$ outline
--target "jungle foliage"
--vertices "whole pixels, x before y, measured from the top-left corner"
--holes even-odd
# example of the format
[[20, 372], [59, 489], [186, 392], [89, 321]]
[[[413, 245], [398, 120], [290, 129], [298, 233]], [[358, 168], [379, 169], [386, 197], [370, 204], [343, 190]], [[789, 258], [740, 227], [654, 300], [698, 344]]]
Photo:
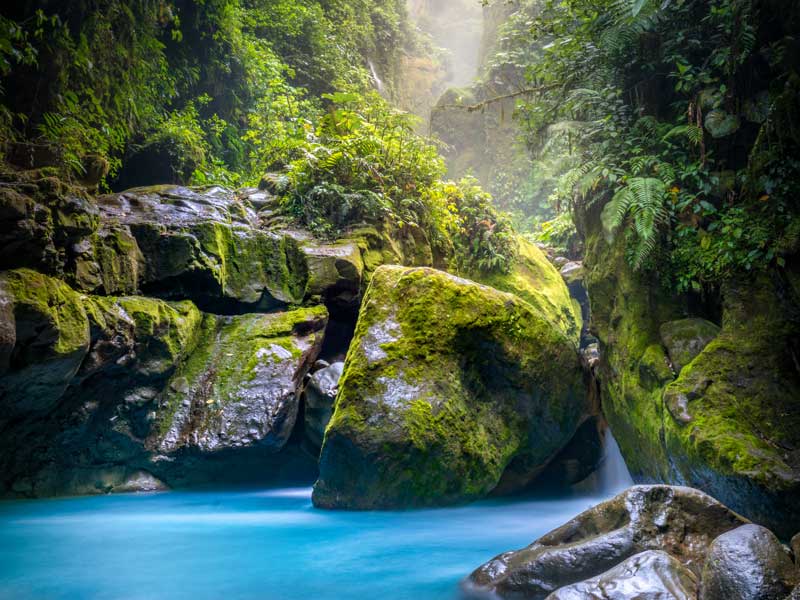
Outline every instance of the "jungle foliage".
[[0, 151], [6, 161], [23, 168], [46, 166], [62, 176], [105, 190], [160, 183], [238, 186], [269, 182], [289, 213], [321, 236], [334, 237], [356, 222], [392, 223], [396, 228], [419, 227], [459, 268], [495, 271], [509, 269], [516, 251], [508, 225], [473, 182], [442, 183], [445, 170], [435, 144], [417, 135], [412, 117], [391, 108], [403, 57], [428, 47], [408, 22], [404, 0], [142, 0], [39, 0], [0, 8]]
[[[625, 235], [630, 263], [635, 269], [657, 271], [666, 286], [681, 291], [710, 289], [736, 273], [783, 265], [785, 253], [798, 249], [800, 212], [795, 196], [800, 176], [800, 128], [800, 82], [796, 33], [800, 24], [799, 6], [768, 0], [528, 0], [512, 19], [516, 36], [511, 36], [510, 61], [526, 70], [525, 95], [518, 108], [528, 146], [535, 156], [535, 178], [552, 189], [550, 203], [560, 212], [569, 212], [595, 202], [607, 202], [603, 216], [608, 236]], [[561, 221], [547, 224], [541, 236], [566, 235]]]

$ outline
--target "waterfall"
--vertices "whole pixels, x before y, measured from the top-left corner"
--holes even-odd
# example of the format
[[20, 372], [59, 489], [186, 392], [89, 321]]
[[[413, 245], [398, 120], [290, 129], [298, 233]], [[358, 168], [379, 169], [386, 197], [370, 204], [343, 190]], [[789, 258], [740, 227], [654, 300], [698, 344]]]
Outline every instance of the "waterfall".
[[372, 61], [368, 59], [368, 65], [370, 69], [371, 75], [377, 89], [382, 95], [385, 90], [384, 84], [378, 75], [375, 67]]
[[600, 467], [597, 472], [596, 486], [597, 492], [607, 494], [613, 494], [623, 490], [633, 485], [633, 481], [622, 456], [618, 445], [610, 429], [606, 429], [604, 443], [604, 453]]

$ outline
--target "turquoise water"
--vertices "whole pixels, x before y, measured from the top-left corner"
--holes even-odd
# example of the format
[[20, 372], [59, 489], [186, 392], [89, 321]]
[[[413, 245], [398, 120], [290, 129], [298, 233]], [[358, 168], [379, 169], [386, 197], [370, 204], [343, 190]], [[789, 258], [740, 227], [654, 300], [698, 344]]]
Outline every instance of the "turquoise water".
[[457, 599], [459, 581], [473, 569], [501, 551], [521, 547], [630, 483], [621, 460], [609, 465], [598, 492], [556, 498], [534, 497], [476, 503], [465, 507], [408, 512], [381, 512], [365, 513], [320, 511], [311, 507], [310, 488], [192, 493], [181, 492], [27, 501], [0, 502], [0, 599], [171, 599], [217, 599], [410, 600]]

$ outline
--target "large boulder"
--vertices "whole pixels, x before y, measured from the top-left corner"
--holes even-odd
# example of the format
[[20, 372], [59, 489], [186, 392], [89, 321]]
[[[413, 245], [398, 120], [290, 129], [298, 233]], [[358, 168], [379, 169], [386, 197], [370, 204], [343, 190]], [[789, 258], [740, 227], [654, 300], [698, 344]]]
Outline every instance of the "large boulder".
[[[635, 561], [607, 576], [598, 577], [639, 553], [649, 551], [665, 551], [697, 577], [701, 573], [709, 547], [717, 536], [747, 523], [744, 519], [704, 493], [690, 488], [663, 486], [635, 486], [608, 501], [591, 508], [564, 525], [542, 537], [526, 548], [501, 554], [474, 571], [464, 585], [470, 594], [480, 597], [543, 599], [560, 588], [590, 579], [589, 587], [596, 587], [604, 580], [627, 578], [623, 573], [639, 562]], [[666, 565], [668, 571], [677, 575], [684, 585], [688, 585], [684, 572]], [[645, 571], [650, 570], [654, 563], [649, 560], [639, 565], [650, 565]], [[656, 563], [664, 565], [660, 558]]]
[[258, 445], [278, 452], [286, 443], [296, 422], [303, 378], [316, 359], [321, 347], [327, 315], [324, 305], [282, 313], [245, 315], [233, 317], [206, 316], [203, 323], [203, 339], [187, 361], [178, 370], [157, 402], [157, 425], [147, 445], [162, 453], [173, 453], [185, 448], [208, 452]]
[[739, 512], [788, 538], [800, 528], [800, 399], [800, 374], [795, 363], [800, 335], [800, 288], [792, 284], [800, 268], [795, 257], [787, 257], [783, 272], [728, 281], [721, 289], [721, 326], [718, 330], [689, 298], [663, 292], [656, 274], [632, 271], [625, 257], [625, 235], [607, 238], [601, 224], [602, 202], [596, 202], [581, 217], [581, 227], [586, 233], [586, 281], [592, 308], [592, 332], [600, 341], [601, 359], [597, 374], [602, 386], [603, 409], [635, 481], [646, 483], [656, 481], [699, 487]]
[[527, 486], [555, 454], [569, 441], [588, 412], [579, 361], [572, 341], [540, 312], [518, 297], [434, 269], [385, 266], [375, 271], [361, 309], [354, 339], [346, 360], [334, 414], [327, 429], [320, 459], [320, 474], [312, 497], [317, 506], [365, 509], [435, 505], [466, 501], [486, 495], [500, 485], [506, 492]]
[[783, 600], [800, 581], [800, 571], [794, 564], [782, 545], [772, 532], [761, 526], [749, 524], [720, 535], [711, 545], [702, 573], [702, 584], [700, 588], [700, 600]]
[[687, 600], [696, 597], [697, 577], [676, 559], [665, 552], [654, 550], [649, 550], [629, 558], [605, 573], [578, 583], [563, 587], [549, 595], [546, 600], [581, 600], [592, 599], [615, 600]]
[[3, 418], [14, 417], [33, 412], [45, 411], [54, 407], [77, 372], [89, 348], [90, 338], [89, 322], [81, 296], [63, 282], [27, 269], [21, 269], [0, 274], [0, 405]]

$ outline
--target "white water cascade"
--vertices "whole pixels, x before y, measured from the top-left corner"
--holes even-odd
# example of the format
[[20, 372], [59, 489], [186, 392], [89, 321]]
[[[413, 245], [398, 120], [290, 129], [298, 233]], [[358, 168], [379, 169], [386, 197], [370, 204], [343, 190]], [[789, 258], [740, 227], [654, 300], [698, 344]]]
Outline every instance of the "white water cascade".
[[610, 429], [606, 429], [605, 433], [604, 448], [604, 453], [600, 467], [596, 473], [596, 491], [600, 493], [613, 494], [623, 490], [634, 484], [633, 480], [621, 454], [619, 447]]

